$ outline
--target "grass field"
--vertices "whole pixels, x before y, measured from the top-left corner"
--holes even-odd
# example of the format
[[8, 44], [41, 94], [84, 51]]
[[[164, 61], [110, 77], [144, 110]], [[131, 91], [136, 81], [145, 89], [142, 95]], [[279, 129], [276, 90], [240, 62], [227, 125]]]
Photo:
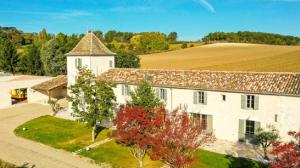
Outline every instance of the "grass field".
[[268, 72], [275, 71], [282, 72], [286, 71], [291, 72], [300, 72], [300, 46], [282, 46], [270, 45], [248, 44], [241, 44], [231, 43], [221, 44], [204, 45], [190, 48], [167, 52], [139, 56], [141, 57], [141, 68], [154, 69], [192, 69], [207, 70], [230, 71], [264, 71]]
[[[63, 149], [73, 152], [86, 146], [92, 143], [91, 138], [91, 128], [86, 127], [83, 123], [81, 123], [69, 120], [59, 119], [55, 117], [49, 116], [44, 116], [37, 118], [26, 123], [18, 127], [14, 132], [19, 136], [36, 141], [49, 145], [56, 148]], [[103, 130], [97, 137], [96, 141], [99, 141], [105, 139], [107, 135], [109, 130]], [[26, 128], [26, 131], [23, 131], [23, 128]]]
[[[100, 146], [96, 148], [91, 151], [82, 153], [83, 155], [91, 158], [97, 162], [101, 163], [105, 162], [111, 164], [115, 168], [133, 168], [137, 167], [138, 163], [134, 157], [130, 154], [127, 148], [118, 144], [113, 141], [111, 141]], [[193, 164], [191, 168], [266, 168], [269, 167], [261, 163], [256, 162], [252, 160], [243, 158], [237, 158], [225, 155], [207, 151], [203, 150], [198, 150], [195, 155], [197, 156], [198, 160]], [[164, 164], [160, 161], [151, 161], [149, 157], [150, 156], [146, 156], [145, 161], [144, 159], [145, 168], [158, 168]]]
[[[60, 119], [50, 116], [43, 116], [27, 122], [20, 126], [14, 132], [19, 136], [36, 141], [49, 145], [56, 148], [63, 149], [73, 152], [79, 149], [83, 148], [91, 143], [90, 138], [90, 132], [92, 131], [81, 123], [68, 120]], [[84, 151], [80, 154], [94, 160], [98, 163], [107, 163], [116, 168], [135, 168], [137, 165], [137, 161], [130, 153], [128, 148], [116, 143], [115, 141], [110, 141], [95, 148], [89, 151], [82, 150]], [[212, 152], [202, 150], [198, 150], [196, 153], [198, 160], [191, 168], [242, 168], [266, 168], [267, 166], [249, 159], [239, 158], [232, 157]], [[145, 168], [157, 168], [162, 165], [162, 161], [153, 161], [147, 156], [144, 161], [145, 163]], [[104, 130], [98, 135], [97, 140], [102, 140], [106, 138], [109, 130]], [[27, 128], [24, 132], [23, 128]]]

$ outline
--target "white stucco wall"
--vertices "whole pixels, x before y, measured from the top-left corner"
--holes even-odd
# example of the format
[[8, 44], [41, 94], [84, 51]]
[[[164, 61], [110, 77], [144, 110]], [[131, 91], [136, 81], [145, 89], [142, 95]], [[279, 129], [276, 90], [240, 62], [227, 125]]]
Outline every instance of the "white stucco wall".
[[[26, 79], [26, 76], [23, 78], [22, 74], [21, 76], [12, 76], [6, 77], [8, 76], [2, 77], [0, 77], [0, 108], [5, 108], [11, 106], [11, 90], [14, 89], [26, 88], [30, 88], [33, 86], [43, 82], [51, 79], [51, 77], [41, 76], [31, 77], [27, 77], [30, 79]], [[27, 100], [32, 103], [31, 98], [31, 97]]]
[[[75, 64], [75, 60], [79, 57], [82, 61], [82, 67], [86, 67], [91, 70], [97, 76], [98, 76], [104, 72], [112, 68], [114, 68], [115, 64], [115, 57], [113, 56], [67, 56], [67, 70], [68, 82], [68, 86], [69, 86], [75, 83], [75, 80], [78, 73], [78, 70]], [[69, 102], [69, 106], [68, 110], [71, 114], [72, 110], [69, 108], [71, 108], [71, 104]], [[110, 67], [110, 60], [112, 63], [112, 67]], [[69, 89], [67, 94], [70, 94]]]
[[[68, 85], [74, 84], [75, 82], [75, 78], [78, 73], [77, 67], [75, 65], [75, 61], [77, 58], [81, 58], [82, 62], [82, 67], [86, 67], [88, 68], [97, 76], [115, 66], [114, 56], [68, 56], [67, 59], [67, 67], [68, 81]], [[112, 61], [112, 65], [113, 67], [110, 67], [110, 61]]]
[[29, 89], [27, 90], [28, 102], [30, 103], [34, 103], [47, 104], [48, 102], [49, 97], [48, 96], [45, 92], [44, 94], [39, 91], [33, 90], [34, 89]]
[[[256, 121], [261, 123], [261, 127], [265, 127], [270, 124], [275, 126], [280, 131], [280, 135], [283, 140], [290, 140], [286, 133], [291, 130], [295, 130], [296, 131], [300, 129], [300, 97], [279, 96], [269, 95], [259, 95], [259, 106], [258, 110], [246, 110], [241, 108], [241, 97], [242, 93], [231, 93], [225, 92], [207, 91], [207, 105], [193, 104], [193, 93], [195, 90], [172, 88], [167, 88], [167, 97], [166, 108], [170, 110], [180, 107], [187, 107], [188, 112], [198, 113], [212, 115], [213, 117], [213, 128], [216, 138], [232, 141], [238, 141], [239, 123], [239, 119]], [[131, 98], [122, 95], [122, 87], [119, 83], [114, 90], [118, 104], [124, 104]], [[222, 101], [222, 95], [226, 95], [226, 101]], [[275, 114], [278, 114], [278, 121], [275, 123]], [[130, 88], [133, 88], [132, 84]]]

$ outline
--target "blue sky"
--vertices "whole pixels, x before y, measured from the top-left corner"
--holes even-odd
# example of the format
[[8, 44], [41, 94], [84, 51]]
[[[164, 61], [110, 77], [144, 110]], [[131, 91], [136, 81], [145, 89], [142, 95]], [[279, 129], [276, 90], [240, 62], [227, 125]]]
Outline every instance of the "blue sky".
[[83, 33], [90, 29], [99, 29], [105, 32], [112, 29], [123, 31], [143, 32], [144, 31], [159, 31], [167, 33], [174, 31], [179, 32], [179, 38], [185, 40], [194, 40], [201, 39], [206, 33], [217, 31], [237, 31], [241, 30], [258, 31], [277, 33], [289, 35], [300, 36], [300, 0], [0, 0], [0, 26], [14, 26], [27, 32], [36, 32], [44, 28], [53, 33], [63, 32], [68, 34], [73, 33]]

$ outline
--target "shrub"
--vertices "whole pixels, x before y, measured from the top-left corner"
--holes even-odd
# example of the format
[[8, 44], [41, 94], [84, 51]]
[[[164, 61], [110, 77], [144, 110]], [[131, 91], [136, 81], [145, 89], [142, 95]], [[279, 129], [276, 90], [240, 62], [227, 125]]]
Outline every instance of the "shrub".
[[187, 43], [183, 43], [181, 46], [182, 49], [187, 48], [187, 46], [188, 48]]

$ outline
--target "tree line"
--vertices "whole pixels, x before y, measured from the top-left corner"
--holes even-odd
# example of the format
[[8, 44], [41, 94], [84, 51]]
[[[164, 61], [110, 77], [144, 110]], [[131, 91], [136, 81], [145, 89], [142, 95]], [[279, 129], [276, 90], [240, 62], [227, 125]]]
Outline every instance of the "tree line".
[[[74, 34], [68, 35], [63, 33], [53, 34], [47, 33], [46, 29], [42, 29], [39, 33], [25, 33], [13, 27], [0, 27], [0, 71], [9, 72], [13, 74], [18, 73], [34, 75], [43, 75], [56, 76], [62, 74], [66, 74], [66, 57], [64, 54], [70, 51], [80, 40], [85, 34]], [[98, 38], [102, 40], [107, 47], [117, 54], [116, 59], [116, 67], [121, 68], [136, 68], [140, 67], [140, 60], [137, 54], [142, 54], [165, 50], [169, 50], [169, 44], [177, 41], [177, 32], [172, 32], [168, 35], [158, 32], [147, 32], [141, 33], [123, 32], [112, 30], [105, 33], [99, 30], [93, 32]]]
[[218, 32], [210, 33], [207, 35], [202, 39], [205, 43], [222, 42], [228, 42], [247, 43], [270, 44], [277, 45], [300, 45], [300, 38], [298, 37], [281, 35], [279, 34], [260, 32], [240, 31], [238, 32]]

